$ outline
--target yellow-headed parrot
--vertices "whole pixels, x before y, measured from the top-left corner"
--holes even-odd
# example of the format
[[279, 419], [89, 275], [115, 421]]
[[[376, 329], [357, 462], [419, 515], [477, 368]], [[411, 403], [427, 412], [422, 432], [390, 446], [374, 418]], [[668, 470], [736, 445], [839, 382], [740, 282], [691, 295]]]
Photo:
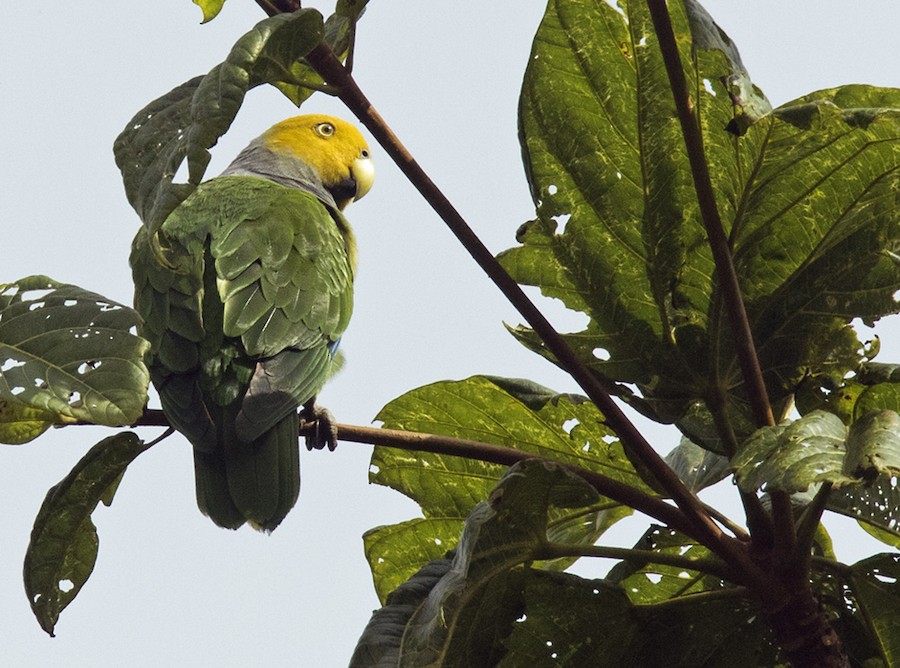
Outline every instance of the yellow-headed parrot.
[[156, 234], [139, 231], [131, 252], [136, 307], [144, 319], [142, 335], [152, 343], [150, 373], [169, 421], [193, 445], [197, 499], [200, 509], [220, 526], [234, 529], [246, 522], [264, 531], [274, 530], [294, 505], [299, 494], [298, 407], [313, 411], [315, 396], [340, 364], [336, 346], [351, 317], [356, 249], [353, 233], [341, 211], [350, 203], [368, 193], [375, 175], [366, 142], [358, 130], [342, 120], [322, 115], [304, 115], [282, 121], [251, 142], [221, 175], [203, 183], [169, 215]]

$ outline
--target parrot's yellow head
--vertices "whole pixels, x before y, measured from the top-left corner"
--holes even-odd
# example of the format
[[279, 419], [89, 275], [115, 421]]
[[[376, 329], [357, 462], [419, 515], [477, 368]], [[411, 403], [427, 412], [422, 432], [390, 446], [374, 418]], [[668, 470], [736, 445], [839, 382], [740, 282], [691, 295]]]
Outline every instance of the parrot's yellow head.
[[374, 180], [374, 168], [367, 143], [357, 128], [343, 120], [323, 114], [309, 114], [290, 118], [276, 124], [262, 135], [261, 139], [266, 148], [274, 153], [285, 155], [303, 161], [318, 174], [324, 187], [330, 192], [339, 208], [344, 209], [350, 202], [362, 198], [370, 189]]

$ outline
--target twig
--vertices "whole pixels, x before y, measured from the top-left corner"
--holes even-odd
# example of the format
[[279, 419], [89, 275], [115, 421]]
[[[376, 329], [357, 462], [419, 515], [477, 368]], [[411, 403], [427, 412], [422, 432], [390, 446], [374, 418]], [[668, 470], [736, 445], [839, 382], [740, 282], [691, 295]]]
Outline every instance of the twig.
[[545, 560], [566, 557], [579, 557], [583, 556], [613, 559], [631, 562], [657, 564], [701, 572], [712, 575], [724, 580], [732, 580], [734, 576], [723, 562], [714, 559], [704, 558], [693, 559], [684, 556], [649, 550], [623, 548], [604, 546], [575, 545], [558, 543], [548, 543], [537, 550], [534, 560]]

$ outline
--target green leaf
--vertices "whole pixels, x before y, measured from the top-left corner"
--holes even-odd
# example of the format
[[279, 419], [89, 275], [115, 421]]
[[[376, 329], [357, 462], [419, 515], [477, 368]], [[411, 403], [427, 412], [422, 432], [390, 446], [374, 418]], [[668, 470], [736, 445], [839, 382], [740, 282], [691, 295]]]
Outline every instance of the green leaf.
[[[324, 29], [322, 16], [315, 10], [305, 9], [287, 14], [280, 14], [262, 21], [237, 41], [225, 60], [205, 75], [192, 79], [152, 102], [135, 115], [115, 141], [114, 148], [116, 162], [122, 174], [127, 199], [150, 231], [156, 231], [165, 219], [201, 182], [210, 159], [209, 150], [229, 128], [239, 109], [248, 90], [263, 83], [290, 83], [295, 80], [290, 68], [320, 42]], [[188, 166], [188, 183], [177, 183], [173, 180], [185, 158]]]
[[545, 544], [550, 507], [579, 508], [595, 502], [597, 493], [582, 479], [553, 464], [530, 460], [511, 467], [493, 490], [488, 500], [477, 505], [470, 514], [449, 571], [435, 584], [428, 597], [412, 616], [404, 637], [400, 666], [440, 665], [445, 666], [468, 665], [479, 656], [488, 666], [496, 662], [484, 660], [502, 628], [512, 624], [515, 618], [518, 587], [510, 587], [510, 579], [518, 577], [510, 570], [535, 558], [541, 546]]
[[886, 665], [892, 666], [900, 664], [900, 616], [897, 612], [900, 608], [900, 554], [880, 554], [857, 563], [852, 568], [851, 583], [855, 597], [866, 620], [868, 626], [877, 641]]
[[217, 16], [224, 5], [225, 0], [192, 0], [194, 4], [201, 8], [203, 15], [203, 23], [209, 22]]
[[739, 486], [746, 492], [753, 492], [762, 487], [792, 492], [803, 492], [815, 483], [830, 482], [838, 486], [852, 484], [870, 484], [881, 474], [895, 475], [900, 469], [900, 416], [891, 411], [874, 412], [853, 424], [848, 431], [838, 416], [822, 411], [814, 411], [793, 422], [758, 430], [732, 460]]
[[[460, 381], [443, 381], [415, 389], [386, 405], [377, 417], [385, 427], [455, 437], [511, 447], [536, 455], [595, 471], [650, 492], [628, 460], [617, 438], [602, 424], [602, 416], [592, 404], [575, 395], [562, 395], [528, 381], [480, 376]], [[382, 597], [424, 564], [455, 544], [447, 542], [449, 534], [459, 535], [466, 517], [489, 493], [506, 468], [467, 458], [443, 456], [376, 447], [373, 454], [370, 481], [394, 488], [419, 503], [426, 519], [420, 524], [404, 524], [380, 528], [367, 539], [367, 554], [376, 582], [376, 589]], [[632, 511], [602, 498], [587, 511], [554, 510], [551, 515], [550, 536], [554, 542], [592, 544], [605, 530]], [[563, 568], [573, 560], [554, 561], [554, 568]], [[413, 542], [407, 542], [413, 526], [416, 532]]]
[[72, 285], [61, 284], [44, 276], [32, 276], [10, 284], [0, 285], [0, 399], [36, 409], [55, 422], [83, 421], [101, 425], [114, 426], [131, 424], [140, 416], [146, 403], [149, 374], [142, 360], [150, 345], [132, 332], [141, 320], [134, 310]]
[[[550, 3], [536, 37], [523, 84], [520, 107], [520, 137], [537, 218], [519, 228], [519, 245], [498, 257], [517, 282], [534, 286], [591, 317], [585, 330], [566, 337], [579, 357], [650, 418], [678, 423], [716, 388], [727, 398], [725, 407], [738, 442], [754, 431], [729, 328], [723, 307], [661, 55], [643, 1], [620, 2], [621, 11], [591, 0], [560, 0]], [[841, 377], [860, 363], [862, 347], [848, 323], [857, 316], [869, 322], [898, 310], [900, 195], [895, 187], [900, 161], [900, 90], [853, 85], [812, 94], [771, 113], [763, 95], [751, 82], [733, 44], [695, 1], [668, 3], [701, 131], [719, 213], [729, 237], [765, 379], [775, 406], [788, 399], [802, 377], [829, 372]], [[529, 347], [544, 353], [531, 331], [517, 327], [513, 333]], [[699, 446], [726, 451], [719, 443], [687, 433]], [[644, 404], [631, 397], [635, 384]]]
[[457, 517], [447, 518], [432, 517], [414, 519], [394, 525], [378, 527], [367, 531], [363, 536], [366, 557], [370, 565], [377, 594], [382, 603], [387, 603], [388, 595], [412, 577], [424, 564], [441, 557], [452, 547], [456, 545], [464, 525], [464, 518]]
[[97, 556], [99, 541], [91, 516], [99, 502], [104, 499], [108, 506], [112, 499], [111, 495], [128, 465], [148, 447], [132, 432], [123, 432], [104, 439], [90, 449], [65, 478], [49, 490], [36, 518], [25, 558], [24, 575], [26, 593], [34, 614], [43, 629], [52, 637], [60, 614], [78, 594], [92, 572]]
[[28, 406], [15, 401], [0, 400], [0, 443], [17, 445], [28, 442], [38, 437], [53, 425], [57, 417], [55, 414]]

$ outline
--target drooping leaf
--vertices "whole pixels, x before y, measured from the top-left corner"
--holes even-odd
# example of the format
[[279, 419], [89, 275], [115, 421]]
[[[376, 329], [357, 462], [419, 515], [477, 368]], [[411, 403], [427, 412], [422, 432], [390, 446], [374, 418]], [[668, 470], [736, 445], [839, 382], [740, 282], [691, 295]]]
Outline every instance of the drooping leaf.
[[[523, 86], [520, 107], [520, 137], [538, 218], [519, 229], [519, 246], [499, 255], [514, 278], [591, 316], [586, 330], [566, 337], [578, 355], [648, 416], [661, 421], [678, 422], [709, 395], [711, 381], [725, 395], [737, 442], [753, 432], [729, 326], [723, 308], [660, 52], [643, 2], [620, 2], [621, 13], [608, 4], [582, 0], [551, 1], [536, 37]], [[900, 195], [894, 186], [900, 167], [900, 90], [853, 85], [816, 93], [769, 114], [766, 100], [751, 82], [733, 44], [695, 1], [668, 3], [701, 131], [718, 209], [730, 241], [770, 396], [775, 406], [787, 399], [803, 376], [831, 372], [839, 376], [859, 365], [862, 347], [848, 323], [856, 316], [871, 321], [898, 310]], [[543, 351], [530, 329], [516, 328], [515, 335], [532, 349]], [[688, 431], [697, 444], [725, 453], [720, 444]], [[643, 408], [632, 397], [632, 383], [641, 391]]]
[[99, 548], [99, 539], [91, 516], [101, 499], [108, 506], [112, 500], [112, 494], [126, 468], [147, 447], [133, 432], [123, 432], [104, 439], [90, 449], [65, 478], [49, 490], [36, 518], [25, 558], [24, 575], [26, 593], [34, 614], [43, 629], [52, 637], [60, 614], [78, 594], [92, 572]]
[[445, 666], [464, 666], [479, 658], [486, 665], [494, 665], [497, 659], [487, 661], [496, 649], [496, 640], [507, 632], [518, 615], [519, 587], [510, 587], [509, 579], [518, 577], [513, 569], [536, 558], [540, 547], [545, 543], [550, 507], [581, 508], [596, 501], [596, 493], [586, 482], [556, 465], [530, 460], [512, 466], [493, 490], [488, 500], [478, 504], [470, 514], [449, 570], [434, 586], [428, 596], [412, 615], [404, 637], [400, 666], [440, 665]]
[[449, 572], [452, 562], [447, 557], [430, 561], [406, 581], [397, 586], [387, 597], [382, 608], [374, 612], [358, 642], [350, 662], [350, 668], [396, 668], [399, 664], [402, 640], [408, 622], [417, 608], [422, 604], [439, 580]]
[[132, 332], [139, 322], [139, 316], [132, 309], [72, 285], [61, 284], [44, 276], [32, 276], [10, 284], [0, 285], [0, 399], [40, 411], [43, 417], [33, 413], [40, 423], [81, 421], [110, 426], [129, 425], [140, 416], [146, 403], [149, 374], [142, 360], [150, 344]]
[[730, 462], [726, 457], [699, 446], [686, 438], [682, 438], [678, 446], [668, 453], [665, 459], [666, 463], [672, 468], [691, 491], [697, 492], [723, 479], [730, 471]]
[[848, 431], [838, 416], [822, 411], [814, 411], [791, 423], [759, 429], [732, 460], [739, 486], [746, 492], [753, 492], [761, 488], [794, 492], [806, 491], [814, 483], [829, 482], [838, 486], [871, 483], [881, 474], [896, 475], [900, 470], [900, 417], [891, 411], [874, 412], [853, 424]]
[[0, 443], [17, 445], [31, 441], [39, 436], [52, 426], [57, 418], [55, 414], [39, 409], [33, 408], [15, 401], [5, 400], [0, 400]]
[[224, 5], [225, 0], [192, 0], [194, 4], [201, 8], [203, 15], [203, 23], [209, 22], [217, 16]]
[[[248, 90], [263, 83], [293, 82], [292, 65], [319, 43], [324, 29], [322, 16], [316, 10], [304, 9], [288, 14], [280, 14], [262, 21], [237, 41], [225, 60], [205, 75], [194, 78], [152, 102], [136, 114], [116, 140], [114, 146], [116, 162], [122, 174], [127, 199], [151, 232], [157, 229], [172, 210], [192, 192], [201, 181], [210, 159], [209, 150], [230, 127]], [[187, 158], [187, 183], [177, 183], [173, 180]]]
[[[560, 395], [538, 385], [521, 380], [478, 376], [461, 381], [435, 383], [409, 392], [388, 404], [378, 415], [386, 427], [473, 440], [510, 447], [584, 468], [649, 491], [636, 473], [615, 436], [603, 425], [601, 415], [591, 403], [573, 395]], [[485, 499], [506, 468], [466, 458], [449, 457], [377, 447], [373, 453], [371, 481], [394, 488], [420, 504], [426, 521], [380, 528], [367, 537], [367, 554], [381, 597], [431, 559], [435, 559], [454, 545], [446, 543], [449, 535], [461, 533], [465, 518], [476, 504]], [[628, 509], [601, 498], [590, 512], [571, 513], [554, 509], [550, 529], [554, 542], [592, 544], [608, 527], [632, 511]], [[563, 568], [572, 560], [559, 560], [555, 567]], [[414, 526], [416, 539], [407, 543]]]
[[900, 661], [900, 616], [897, 612], [900, 608], [900, 554], [880, 554], [859, 562], [852, 567], [851, 583], [855, 597], [862, 611], [872, 635], [877, 639], [879, 649], [887, 666], [897, 665]]

